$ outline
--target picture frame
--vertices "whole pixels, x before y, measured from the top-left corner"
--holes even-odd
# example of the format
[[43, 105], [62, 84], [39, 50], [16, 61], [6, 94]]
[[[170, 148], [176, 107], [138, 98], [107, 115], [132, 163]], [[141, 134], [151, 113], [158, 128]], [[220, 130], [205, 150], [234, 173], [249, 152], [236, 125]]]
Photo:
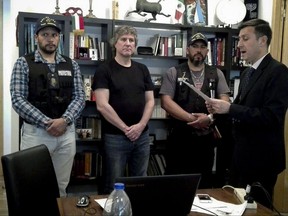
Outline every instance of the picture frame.
[[78, 49], [78, 53], [79, 59], [88, 59], [86, 60], [90, 59], [89, 54], [89, 48], [87, 47], [79, 47]]
[[208, 11], [207, 0], [184, 0], [185, 4], [185, 9], [184, 24], [189, 25], [199, 25], [203, 26], [208, 25]]
[[151, 77], [152, 81], [154, 85], [160, 87], [162, 83], [162, 75], [160, 74], [152, 74]]
[[247, 21], [253, 19], [258, 18], [258, 12], [259, 4], [259, 0], [244, 0], [244, 3], [246, 7], [246, 11], [247, 11], [246, 15], [243, 21]]
[[154, 134], [149, 134], [149, 144], [152, 145], [153, 145], [156, 139], [156, 135]]
[[92, 128], [78, 128], [76, 129], [77, 139], [91, 139], [93, 138], [92, 134], [93, 135], [92, 133], [92, 131], [93, 133]]

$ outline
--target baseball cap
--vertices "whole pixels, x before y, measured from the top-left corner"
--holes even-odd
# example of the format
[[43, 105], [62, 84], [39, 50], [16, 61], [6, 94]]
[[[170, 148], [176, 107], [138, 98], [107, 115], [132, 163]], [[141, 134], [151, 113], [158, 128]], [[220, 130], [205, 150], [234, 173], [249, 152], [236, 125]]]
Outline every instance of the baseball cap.
[[198, 40], [200, 40], [204, 42], [207, 47], [208, 42], [207, 38], [201, 33], [197, 33], [195, 34], [190, 38], [188, 42], [188, 46], [193, 45], [194, 42]]
[[42, 29], [46, 27], [54, 27], [60, 34], [61, 30], [57, 23], [54, 19], [50, 18], [47, 16], [38, 20], [36, 26], [36, 30], [35, 34], [39, 34], [37, 33]]

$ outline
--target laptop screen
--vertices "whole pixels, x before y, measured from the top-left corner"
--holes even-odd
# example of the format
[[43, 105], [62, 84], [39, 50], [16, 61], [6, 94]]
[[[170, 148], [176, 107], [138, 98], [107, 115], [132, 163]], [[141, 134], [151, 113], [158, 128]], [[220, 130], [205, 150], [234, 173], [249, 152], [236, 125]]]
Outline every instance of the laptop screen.
[[124, 177], [120, 177], [116, 179], [116, 182], [120, 182], [125, 184], [125, 190], [130, 200], [132, 208], [133, 216], [163, 216], [185, 216], [190, 213], [191, 209], [198, 186], [201, 178], [201, 174], [182, 174], [178, 175], [162, 175], [158, 176]]

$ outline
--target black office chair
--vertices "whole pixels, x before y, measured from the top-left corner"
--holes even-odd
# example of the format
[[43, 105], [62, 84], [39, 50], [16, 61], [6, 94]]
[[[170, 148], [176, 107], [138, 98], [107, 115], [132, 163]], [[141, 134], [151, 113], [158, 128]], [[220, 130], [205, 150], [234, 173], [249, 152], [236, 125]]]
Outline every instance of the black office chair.
[[34, 216], [59, 216], [59, 211], [56, 198], [60, 196], [55, 172], [48, 148], [43, 143], [41, 145], [9, 154], [1, 157], [4, 179], [6, 190], [7, 199], [9, 216], [21, 216], [25, 215]]

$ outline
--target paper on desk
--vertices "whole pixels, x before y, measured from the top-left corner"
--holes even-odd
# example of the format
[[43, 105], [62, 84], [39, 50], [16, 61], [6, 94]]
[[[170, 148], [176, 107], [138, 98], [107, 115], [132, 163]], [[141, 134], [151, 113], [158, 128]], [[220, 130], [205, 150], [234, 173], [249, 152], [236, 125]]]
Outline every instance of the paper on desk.
[[245, 210], [247, 205], [247, 201], [241, 204], [233, 204], [221, 201], [218, 200], [212, 197], [211, 196], [212, 202], [208, 203], [206, 203], [200, 202], [198, 197], [196, 196], [194, 199], [193, 205], [192, 206], [191, 211], [203, 213], [211, 215], [226, 216], [228, 215], [233, 216], [231, 215], [236, 216], [234, 215], [241, 216], [244, 212]]
[[210, 99], [208, 96], [196, 88], [196, 87], [184, 80], [181, 81], [193, 90], [206, 101]]
[[107, 200], [107, 198], [104, 198], [100, 199], [95, 199], [96, 202], [103, 208], [104, 208], [106, 200]]

